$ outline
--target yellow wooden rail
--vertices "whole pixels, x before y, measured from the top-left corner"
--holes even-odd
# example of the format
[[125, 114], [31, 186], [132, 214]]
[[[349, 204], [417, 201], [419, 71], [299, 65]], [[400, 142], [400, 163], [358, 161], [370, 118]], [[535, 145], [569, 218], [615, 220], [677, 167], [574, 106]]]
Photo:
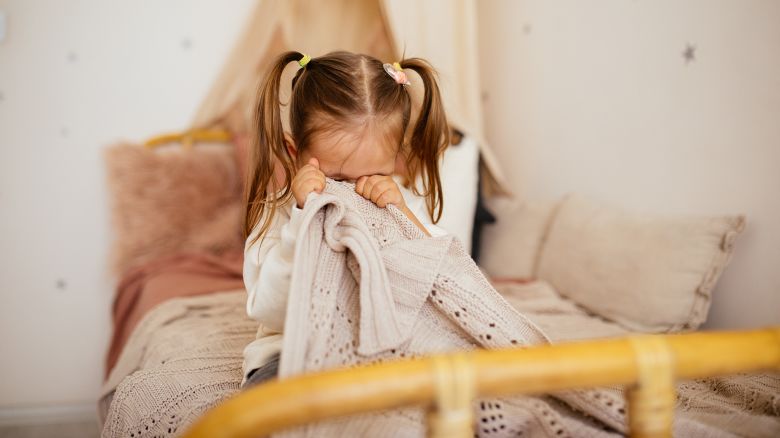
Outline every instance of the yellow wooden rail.
[[232, 135], [229, 131], [221, 129], [194, 129], [185, 131], [158, 135], [145, 141], [144, 145], [148, 150], [164, 144], [171, 143], [180, 143], [187, 149], [192, 147], [195, 142], [201, 142], [205, 141], [214, 142], [226, 142], [232, 139]]
[[703, 332], [668, 335], [640, 335], [605, 340], [574, 342], [523, 348], [478, 350], [390, 362], [375, 365], [333, 370], [265, 383], [243, 391], [206, 413], [185, 433], [184, 437], [252, 437], [263, 436], [282, 429], [339, 416], [417, 405], [427, 407], [431, 413], [428, 418], [430, 436], [472, 436], [470, 416], [462, 408], [475, 397], [547, 393], [567, 389], [616, 385], [627, 386], [629, 428], [633, 437], [671, 436], [671, 423], [675, 399], [675, 380], [707, 377], [744, 372], [780, 370], [780, 327], [746, 331]]

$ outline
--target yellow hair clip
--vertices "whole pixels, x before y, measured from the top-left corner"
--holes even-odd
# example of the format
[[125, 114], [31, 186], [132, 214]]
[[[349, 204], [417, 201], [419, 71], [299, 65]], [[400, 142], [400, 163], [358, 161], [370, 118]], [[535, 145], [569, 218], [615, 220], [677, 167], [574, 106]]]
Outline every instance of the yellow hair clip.
[[304, 53], [302, 58], [298, 61], [299, 64], [302, 68], [306, 66], [311, 59], [311, 57], [307, 54]]
[[386, 63], [382, 65], [387, 74], [393, 78], [398, 84], [405, 85], [410, 85], [410, 82], [407, 77], [405, 73], [398, 62], [392, 64]]

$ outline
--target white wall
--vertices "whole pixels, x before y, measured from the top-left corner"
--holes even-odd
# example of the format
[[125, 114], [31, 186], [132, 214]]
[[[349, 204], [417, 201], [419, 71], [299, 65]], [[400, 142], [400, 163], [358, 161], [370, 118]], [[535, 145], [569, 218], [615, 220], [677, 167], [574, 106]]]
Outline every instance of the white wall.
[[114, 281], [106, 272], [110, 228], [101, 149], [117, 139], [142, 141], [158, 133], [185, 128], [220, 68], [254, 2], [245, 0], [228, 2], [180, 0], [131, 2], [88, 0], [76, 1], [0, 0], [0, 11], [5, 12], [8, 28], [0, 47], [0, 255], [0, 422], [16, 416], [53, 415], [94, 411], [110, 329], [110, 307]]
[[[497, 0], [478, 2], [480, 46], [487, 137], [496, 150], [518, 195], [552, 200], [571, 190], [640, 211], [665, 214], [747, 214], [748, 226], [740, 240], [734, 257], [716, 289], [707, 328], [741, 328], [780, 323], [780, 160], [780, 1], [677, 0], [649, 1], [603, 0], [586, 2], [537, 0], [533, 1]], [[688, 44], [695, 46], [695, 59], [688, 63], [682, 55]]]
[[[780, 186], [780, 2], [634, 1], [504, 1], [479, 2], [488, 134], [504, 163], [514, 163], [507, 172], [518, 192], [537, 197], [554, 197], [572, 189], [652, 212], [747, 213], [751, 222], [716, 293], [711, 327], [735, 327], [779, 323], [780, 251], [780, 211], [774, 191]], [[110, 228], [100, 149], [117, 139], [142, 140], [157, 133], [184, 128], [217, 72], [254, 1], [246, 0], [228, 2], [180, 0], [131, 2], [88, 0], [0, 0], [9, 27], [0, 47], [0, 323], [0, 419], [24, 414], [73, 412], [56, 404], [92, 410], [102, 375], [102, 365], [109, 334], [110, 303], [114, 280], [105, 275]], [[696, 45], [696, 60], [686, 66], [681, 55], [687, 41]]]

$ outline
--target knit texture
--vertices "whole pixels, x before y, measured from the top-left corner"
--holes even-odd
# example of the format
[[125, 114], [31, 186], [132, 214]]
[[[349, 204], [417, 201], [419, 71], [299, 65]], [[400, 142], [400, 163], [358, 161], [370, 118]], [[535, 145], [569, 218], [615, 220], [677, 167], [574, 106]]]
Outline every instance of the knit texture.
[[[100, 405], [107, 407], [101, 417], [103, 428], [102, 437], [173, 437], [181, 435], [203, 412], [218, 405], [222, 400], [240, 392], [242, 348], [256, 337], [257, 323], [245, 315], [246, 290], [238, 290], [169, 300], [151, 310], [133, 332], [107, 382], [102, 389]], [[775, 438], [780, 434], [780, 379], [776, 374], [739, 375], [678, 383], [678, 401], [674, 424], [674, 436], [690, 438], [732, 438], [736, 436]], [[555, 341], [622, 335], [620, 327], [590, 316], [571, 302], [562, 298], [545, 282], [535, 282], [528, 284], [496, 284], [497, 290], [523, 314], [545, 329]], [[574, 429], [582, 433], [578, 436], [604, 436], [600, 425], [569, 408], [552, 396], [519, 399], [532, 417], [521, 428], [514, 428], [517, 437], [548, 437], [552, 430]], [[501, 432], [503, 405], [498, 401], [479, 400], [474, 405], [482, 435]], [[417, 411], [408, 409], [409, 415], [416, 419]], [[373, 436], [359, 433], [353, 436]]]
[[101, 390], [101, 399], [110, 398], [110, 405], [103, 420], [102, 437], [126, 438], [178, 436], [203, 413], [238, 391], [242, 376], [241, 365], [243, 358], [242, 349], [256, 336], [257, 322], [246, 316], [246, 292], [243, 288], [200, 296], [175, 298], [162, 303], [150, 311], [135, 328]]
[[[501, 295], [489, 284], [456, 240], [449, 237], [426, 238], [397, 208], [379, 209], [356, 195], [350, 185], [329, 180], [324, 195], [310, 195], [306, 207], [308, 217], [298, 248], [291, 287], [280, 373], [284, 377], [336, 367], [359, 365], [447, 351], [538, 344], [546, 342], [628, 334], [618, 326], [590, 316], [572, 302], [562, 298], [545, 283], [500, 285]], [[100, 394], [108, 407], [101, 437], [177, 437], [204, 412], [240, 390], [242, 349], [255, 338], [257, 323], [245, 315], [246, 290], [172, 299], [151, 310], [135, 328]], [[566, 391], [547, 396], [517, 396], [474, 400], [477, 436], [584, 437], [620, 436], [625, 430], [625, 408], [622, 392], [612, 387], [586, 391]], [[674, 436], [695, 437], [780, 437], [780, 380], [775, 373], [680, 382]], [[320, 436], [421, 437], [425, 435], [424, 413], [419, 407], [411, 407], [379, 413], [362, 414], [289, 429], [274, 436]]]
[[[295, 254], [279, 372], [282, 378], [337, 367], [352, 366], [459, 350], [549, 344], [549, 338], [534, 324], [514, 309], [489, 283], [458, 240], [451, 236], [427, 237], [397, 207], [379, 208], [356, 193], [353, 184], [328, 179], [323, 194], [311, 193], [305, 203]], [[581, 422], [565, 422], [561, 417], [555, 418], [544, 399], [523, 396], [477, 401], [474, 407], [480, 414], [476, 424], [479, 436], [511, 436], [528, 429], [538, 430], [542, 436], [606, 436], [602, 426], [624, 433], [626, 424], [623, 392], [618, 387], [560, 392], [554, 398], [597, 421], [598, 427], [589, 429]], [[423, 408], [409, 408], [353, 417], [309, 426], [289, 432], [283, 436], [424, 436], [425, 429]]]

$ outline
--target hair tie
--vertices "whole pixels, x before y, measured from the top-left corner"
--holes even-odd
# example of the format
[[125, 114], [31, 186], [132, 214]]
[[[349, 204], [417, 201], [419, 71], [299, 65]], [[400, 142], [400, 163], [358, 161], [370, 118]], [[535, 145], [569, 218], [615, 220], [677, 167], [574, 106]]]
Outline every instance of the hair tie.
[[398, 62], [391, 64], [387, 63], [383, 64], [384, 69], [387, 73], [390, 76], [394, 79], [396, 83], [403, 85], [410, 85], [410, 82], [407, 77], [405, 73]]
[[307, 54], [304, 53], [302, 57], [298, 62], [301, 68], [305, 67], [309, 62], [311, 59], [311, 57]]

